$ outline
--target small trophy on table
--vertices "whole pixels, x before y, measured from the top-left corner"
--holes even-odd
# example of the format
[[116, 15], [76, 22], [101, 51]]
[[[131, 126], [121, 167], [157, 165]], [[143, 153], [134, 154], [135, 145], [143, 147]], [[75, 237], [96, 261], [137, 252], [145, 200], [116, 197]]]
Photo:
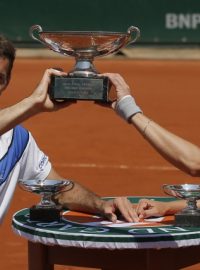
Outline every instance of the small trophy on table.
[[106, 103], [112, 101], [110, 93], [111, 84], [108, 78], [103, 76], [98, 76], [99, 73], [93, 65], [93, 61], [95, 57], [104, 56], [118, 52], [122, 47], [127, 45], [136, 41], [140, 35], [140, 30], [134, 26], [129, 27], [126, 33], [118, 32], [108, 32], [98, 31], [94, 32], [84, 31], [44, 31], [40, 25], [33, 25], [30, 29], [30, 34], [33, 39], [38, 41], [50, 49], [63, 55], [75, 57], [76, 63], [74, 67], [68, 74], [68, 76], [58, 77], [60, 76], [53, 76], [50, 86], [49, 93], [52, 100], [92, 100]]
[[41, 200], [38, 204], [31, 207], [30, 210], [30, 220], [33, 221], [49, 222], [56, 221], [60, 221], [60, 219], [61, 207], [55, 204], [53, 200], [52, 201], [52, 196], [59, 192], [65, 191], [67, 187], [71, 186], [72, 182], [68, 180], [19, 180], [19, 185], [23, 190], [35, 193], [41, 195]]
[[200, 225], [200, 208], [197, 207], [197, 202], [200, 198], [200, 185], [196, 184], [184, 184], [170, 185], [164, 184], [163, 187], [165, 193], [176, 198], [183, 199], [187, 201], [187, 206], [182, 210], [175, 214], [175, 224], [176, 226], [191, 227], [199, 227]]

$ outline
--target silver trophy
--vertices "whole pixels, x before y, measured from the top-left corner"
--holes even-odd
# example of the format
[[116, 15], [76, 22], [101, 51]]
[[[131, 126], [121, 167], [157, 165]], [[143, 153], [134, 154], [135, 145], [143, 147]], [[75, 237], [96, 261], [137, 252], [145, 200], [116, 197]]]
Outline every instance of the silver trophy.
[[200, 226], [200, 210], [197, 206], [197, 202], [200, 198], [200, 185], [196, 184], [182, 184], [180, 185], [163, 185], [163, 189], [165, 193], [176, 198], [183, 199], [187, 201], [187, 207], [182, 210], [176, 214], [175, 215], [175, 225], [178, 226], [196, 227]]
[[105, 56], [111, 54], [116, 53], [123, 47], [136, 41], [140, 35], [140, 30], [134, 26], [129, 27], [126, 33], [120, 32], [110, 32], [96, 31], [92, 32], [86, 31], [44, 31], [40, 25], [33, 25], [30, 29], [30, 34], [33, 39], [38, 41], [50, 49], [63, 55], [74, 57], [76, 62], [74, 67], [68, 74], [68, 76], [61, 77], [53, 75], [49, 91], [51, 99], [56, 100], [92, 100], [102, 102], [108, 102], [112, 101], [112, 95], [110, 90], [111, 86], [111, 83], [107, 77], [103, 77], [98, 76], [99, 73], [93, 65], [93, 61], [95, 57]]
[[52, 199], [52, 198], [55, 194], [66, 190], [71, 187], [72, 183], [71, 181], [67, 180], [19, 180], [19, 185], [23, 190], [38, 194], [41, 196], [41, 200], [38, 204], [31, 207], [30, 210], [30, 220], [35, 221], [42, 221], [46, 222], [53, 221], [59, 221], [60, 219], [60, 215], [61, 207], [55, 204], [55, 203]]

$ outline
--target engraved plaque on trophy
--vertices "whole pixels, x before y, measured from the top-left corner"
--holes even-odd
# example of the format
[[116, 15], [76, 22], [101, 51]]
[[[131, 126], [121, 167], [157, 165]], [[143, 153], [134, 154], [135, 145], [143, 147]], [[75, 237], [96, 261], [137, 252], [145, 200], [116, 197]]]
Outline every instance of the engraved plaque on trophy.
[[23, 190], [35, 193], [40, 195], [41, 196], [41, 200], [37, 205], [33, 205], [29, 210], [30, 210], [30, 220], [33, 221], [49, 222], [56, 221], [60, 221], [61, 206], [57, 205], [56, 205], [52, 198], [56, 193], [64, 191], [69, 187], [71, 186], [71, 181], [67, 180], [19, 180], [19, 185]]
[[67, 76], [60, 77], [58, 76], [52, 76], [49, 92], [51, 99], [56, 100], [90, 100], [104, 102], [108, 102], [112, 101], [111, 94], [109, 97], [109, 92], [111, 87], [111, 83], [107, 77], [103, 76], [98, 76], [99, 73], [93, 64], [93, 60], [97, 57], [104, 56], [118, 52], [123, 47], [136, 41], [140, 35], [140, 30], [134, 26], [129, 27], [126, 33], [120, 32], [112, 32], [96, 31], [92, 32], [86, 31], [44, 31], [40, 25], [33, 25], [30, 29], [30, 34], [32, 38], [40, 42], [47, 47], [52, 50], [63, 55], [74, 57], [76, 62], [74, 68], [70, 71], [69, 71]]

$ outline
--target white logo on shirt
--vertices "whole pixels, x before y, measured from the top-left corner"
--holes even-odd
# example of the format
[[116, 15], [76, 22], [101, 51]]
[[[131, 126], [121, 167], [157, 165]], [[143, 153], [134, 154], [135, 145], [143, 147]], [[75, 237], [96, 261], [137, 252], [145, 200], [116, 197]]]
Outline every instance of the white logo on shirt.
[[39, 169], [42, 170], [43, 169], [45, 164], [46, 164], [47, 160], [47, 156], [45, 155], [44, 155], [39, 163]]

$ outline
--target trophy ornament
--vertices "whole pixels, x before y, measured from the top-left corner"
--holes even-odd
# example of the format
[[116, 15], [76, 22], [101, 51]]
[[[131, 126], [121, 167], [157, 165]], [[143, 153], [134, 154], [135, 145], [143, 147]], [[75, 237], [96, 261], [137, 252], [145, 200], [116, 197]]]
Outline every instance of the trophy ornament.
[[116, 53], [123, 47], [134, 43], [140, 36], [140, 29], [134, 26], [130, 26], [126, 33], [120, 32], [92, 31], [44, 31], [40, 25], [33, 25], [30, 29], [30, 35], [34, 40], [38, 41], [51, 50], [55, 52], [67, 56], [75, 57], [75, 66], [68, 72], [68, 76], [60, 78], [61, 77], [54, 76], [49, 92], [52, 99], [61, 99], [90, 100], [106, 102], [110, 102], [109, 92], [111, 87], [111, 84], [107, 77], [98, 77], [99, 72], [96, 69], [93, 63], [94, 59], [97, 57], [105, 56], [111, 54]]
[[33, 221], [51, 222], [52, 221], [60, 221], [60, 217], [61, 207], [55, 204], [55, 203], [52, 199], [53, 196], [57, 193], [71, 189], [72, 183], [71, 181], [67, 180], [50, 180], [44, 179], [46, 180], [19, 180], [19, 186], [24, 190], [30, 192], [35, 193], [41, 196], [41, 198], [40, 202], [36, 205], [32, 206], [30, 209], [30, 220]]
[[174, 185], [170, 185], [165, 184], [163, 187], [164, 192], [169, 195], [176, 198], [186, 200], [187, 204], [187, 205], [184, 209], [179, 212], [175, 214], [175, 225], [178, 226], [192, 227], [196, 227], [200, 226], [200, 210], [197, 206], [197, 202], [200, 198], [200, 185], [196, 184], [186, 184]]

